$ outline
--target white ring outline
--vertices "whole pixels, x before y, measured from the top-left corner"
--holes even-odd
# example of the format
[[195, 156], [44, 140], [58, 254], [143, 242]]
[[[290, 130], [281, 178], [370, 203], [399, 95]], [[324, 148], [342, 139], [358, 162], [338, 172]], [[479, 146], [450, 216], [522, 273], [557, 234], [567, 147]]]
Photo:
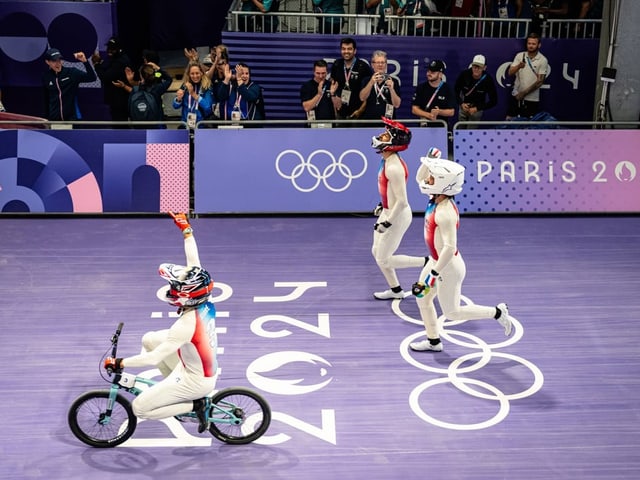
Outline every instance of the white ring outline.
[[[337, 193], [347, 190], [351, 185], [352, 181], [363, 176], [368, 168], [368, 164], [366, 156], [360, 150], [354, 149], [350, 149], [343, 151], [337, 161], [331, 151], [323, 149], [313, 151], [306, 160], [298, 150], [288, 149], [279, 153], [275, 161], [275, 167], [278, 174], [283, 178], [290, 180], [295, 188], [300, 192], [307, 193], [315, 190], [319, 185], [321, 181], [328, 190]], [[358, 173], [354, 175], [349, 166], [343, 163], [345, 157], [351, 153], [355, 153], [359, 155], [363, 162], [363, 169]], [[284, 173], [280, 167], [280, 162], [283, 156], [288, 154], [293, 154], [299, 159], [300, 163], [293, 168], [290, 174]], [[331, 163], [325, 167], [321, 174], [319, 168], [311, 163], [312, 159], [319, 154], [325, 154], [331, 159]], [[296, 181], [305, 171], [308, 171], [311, 176], [317, 180], [311, 187], [304, 188], [298, 185]], [[348, 182], [342, 187], [334, 187], [328, 184], [328, 180], [335, 172], [337, 169]]]
[[421, 393], [432, 386], [438, 384], [450, 382], [448, 378], [437, 378], [423, 383], [414, 388], [409, 397], [409, 403], [412, 410], [419, 418], [433, 425], [453, 430], [477, 430], [484, 429], [499, 423], [507, 416], [510, 410], [510, 403], [504, 394], [500, 399], [502, 392], [494, 386], [474, 379], [466, 378], [463, 380], [466, 382], [480, 385], [495, 393], [500, 403], [500, 407], [497, 414], [492, 418], [483, 422], [472, 424], [456, 424], [439, 420], [427, 414], [420, 406], [418, 401]]
[[[500, 392], [507, 400], [522, 399], [534, 394], [541, 389], [544, 382], [544, 378], [542, 373], [538, 367], [524, 358], [511, 354], [500, 352], [491, 352], [489, 360], [494, 357], [499, 357], [506, 358], [519, 363], [529, 368], [532, 372], [534, 376], [534, 381], [530, 387], [519, 393], [507, 394]], [[461, 378], [457, 376], [457, 367], [469, 359], [483, 353], [481, 352], [473, 352], [457, 358], [449, 365], [448, 376], [452, 384], [465, 393], [480, 398], [492, 400], [497, 400], [497, 398], [488, 396], [466, 386], [464, 382], [468, 380], [467, 378]], [[480, 365], [480, 361], [473, 366]]]

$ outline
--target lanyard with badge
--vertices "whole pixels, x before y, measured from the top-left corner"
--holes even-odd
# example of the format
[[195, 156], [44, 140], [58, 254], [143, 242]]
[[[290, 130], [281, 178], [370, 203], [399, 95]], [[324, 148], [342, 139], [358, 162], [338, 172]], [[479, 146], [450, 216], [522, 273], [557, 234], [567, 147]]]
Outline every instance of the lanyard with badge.
[[478, 85], [483, 81], [487, 74], [483, 74], [476, 82], [472, 87], [466, 94], [462, 91], [460, 92], [461, 100], [462, 102], [463, 100], [463, 103], [465, 98], [471, 95]]
[[349, 84], [349, 81], [354, 68], [355, 68], [357, 61], [357, 57], [354, 57], [351, 67], [349, 68], [346, 67], [346, 62], [343, 64], [345, 83], [341, 93], [341, 102], [346, 105], [349, 104], [351, 96], [351, 92]]
[[438, 92], [442, 86], [444, 82], [442, 81], [441, 81], [429, 100], [425, 107], [425, 111], [429, 111], [430, 107]]
[[242, 118], [240, 103], [242, 99], [242, 96], [238, 93], [240, 92], [236, 91], [236, 98], [231, 114], [231, 119], [234, 121], [240, 121]]
[[393, 118], [394, 108], [392, 104], [388, 102], [385, 95], [385, 91], [390, 91], [386, 85], [386, 81], [389, 77], [385, 75], [385, 80], [380, 88], [377, 83], [374, 83], [374, 87], [376, 96], [376, 105], [380, 105], [380, 97], [385, 104], [385, 117], [389, 118]]
[[533, 73], [537, 76], [538, 75], [532, 64], [532, 63], [529, 57], [527, 55], [526, 58], [528, 65], [531, 69]]
[[313, 109], [309, 110], [307, 113], [307, 119], [310, 121], [315, 121], [316, 119], [315, 110], [318, 106], [323, 100], [327, 91], [327, 86], [328, 82], [326, 80], [325, 83], [324, 82], [320, 100], [317, 102]]
[[[193, 100], [191, 94], [189, 94], [187, 100], [188, 111], [187, 118], [187, 127], [190, 129], [195, 129], [196, 124], [197, 120], [197, 116], [196, 112], [198, 108], [201, 96], [199, 94], [197, 100], [194, 101]], [[200, 87], [196, 85], [195, 88], [195, 92], [198, 93]], [[194, 102], [192, 106], [192, 101]]]

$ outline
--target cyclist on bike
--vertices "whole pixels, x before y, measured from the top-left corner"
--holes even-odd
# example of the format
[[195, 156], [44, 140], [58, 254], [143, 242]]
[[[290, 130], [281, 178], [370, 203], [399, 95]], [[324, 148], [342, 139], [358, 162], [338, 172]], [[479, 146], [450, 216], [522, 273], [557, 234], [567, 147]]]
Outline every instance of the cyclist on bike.
[[158, 273], [170, 283], [158, 291], [158, 298], [178, 307], [178, 318], [169, 329], [145, 333], [142, 339], [143, 353], [125, 358], [106, 358], [104, 366], [118, 372], [127, 367], [157, 366], [165, 378], [142, 393], [132, 401], [133, 414], [142, 419], [163, 419], [195, 411], [199, 421], [198, 432], [202, 434], [208, 427], [205, 397], [213, 391], [216, 383], [217, 361], [216, 357], [217, 341], [215, 330], [215, 307], [210, 301], [210, 294], [213, 288], [213, 281], [208, 272], [201, 267], [197, 246], [192, 229], [185, 215], [169, 213], [183, 234], [187, 265], [161, 264]]

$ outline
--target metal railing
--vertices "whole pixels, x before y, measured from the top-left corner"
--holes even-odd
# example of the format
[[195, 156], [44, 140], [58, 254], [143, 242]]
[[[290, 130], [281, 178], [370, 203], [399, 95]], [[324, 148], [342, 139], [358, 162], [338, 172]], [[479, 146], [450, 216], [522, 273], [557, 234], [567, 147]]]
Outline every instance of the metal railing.
[[[273, 32], [312, 34], [323, 33], [323, 24], [326, 19], [341, 19], [340, 35], [392, 34], [431, 37], [517, 38], [524, 38], [531, 27], [532, 19], [506, 19], [487, 17], [458, 17], [436, 16], [431, 17], [415, 16], [387, 16], [383, 24], [379, 15], [355, 14], [320, 14], [308, 12], [284, 12], [261, 14], [242, 11], [229, 11], [227, 19], [226, 31], [246, 31], [245, 25], [251, 24], [251, 31], [269, 33]], [[552, 38], [599, 38], [602, 20], [597, 19], [561, 20], [549, 19], [541, 24], [542, 36]], [[279, 18], [277, 22], [273, 22], [275, 17]]]

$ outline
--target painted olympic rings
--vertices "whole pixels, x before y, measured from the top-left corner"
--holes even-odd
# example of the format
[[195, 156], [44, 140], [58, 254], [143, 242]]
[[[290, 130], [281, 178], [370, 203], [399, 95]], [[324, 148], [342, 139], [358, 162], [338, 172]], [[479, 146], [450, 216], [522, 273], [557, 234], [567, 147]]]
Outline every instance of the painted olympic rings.
[[[437, 427], [455, 430], [478, 430], [494, 426], [506, 418], [510, 410], [510, 401], [530, 397], [543, 387], [544, 377], [540, 369], [533, 363], [517, 355], [494, 351], [496, 349], [513, 345], [523, 337], [524, 330], [521, 323], [513, 317], [514, 332], [512, 336], [498, 343], [488, 343], [476, 335], [451, 328], [464, 322], [451, 322], [440, 316], [438, 320], [442, 338], [460, 347], [470, 348], [474, 351], [455, 358], [447, 365], [422, 363], [431, 359], [431, 355], [413, 356], [410, 352], [409, 344], [424, 336], [424, 331], [419, 331], [406, 337], [400, 344], [400, 354], [407, 363], [424, 371], [440, 376], [419, 384], [412, 391], [409, 397], [410, 407], [417, 417]], [[497, 412], [489, 419], [475, 423], [456, 423], [441, 420], [425, 411], [426, 402], [420, 400], [422, 394], [428, 389], [443, 384], [450, 384], [462, 392], [479, 399], [497, 401]], [[496, 357], [520, 364], [531, 372], [531, 385], [521, 391], [513, 392], [505, 392], [496, 386], [482, 380], [470, 378], [469, 375], [487, 366]], [[420, 319], [415, 319], [400, 310], [401, 300], [393, 300], [392, 309], [399, 318], [410, 323], [420, 324]], [[463, 302], [470, 305], [474, 302], [463, 296]], [[435, 397], [430, 395], [430, 400]]]
[[[277, 157], [275, 162], [275, 166], [278, 173], [282, 178], [289, 179], [297, 190], [303, 192], [311, 192], [317, 189], [321, 181], [327, 189], [333, 192], [341, 192], [346, 190], [351, 185], [352, 181], [363, 176], [367, 169], [368, 163], [365, 155], [360, 151], [356, 149], [350, 149], [343, 152], [337, 160], [331, 151], [321, 149], [313, 151], [305, 160], [302, 154], [296, 150], [289, 149], [281, 152]], [[347, 158], [352, 153], [358, 162], [362, 161], [362, 169], [356, 173], [353, 172], [350, 166], [344, 163]], [[342, 186], [334, 186], [329, 183], [329, 179], [333, 176], [337, 171], [346, 181]], [[285, 173], [282, 164], [288, 157], [293, 157], [298, 163], [291, 169], [290, 173]], [[312, 163], [315, 158], [325, 156], [331, 161], [323, 168], [319, 167]], [[302, 176], [306, 173], [313, 179], [308, 185], [302, 184]]]

